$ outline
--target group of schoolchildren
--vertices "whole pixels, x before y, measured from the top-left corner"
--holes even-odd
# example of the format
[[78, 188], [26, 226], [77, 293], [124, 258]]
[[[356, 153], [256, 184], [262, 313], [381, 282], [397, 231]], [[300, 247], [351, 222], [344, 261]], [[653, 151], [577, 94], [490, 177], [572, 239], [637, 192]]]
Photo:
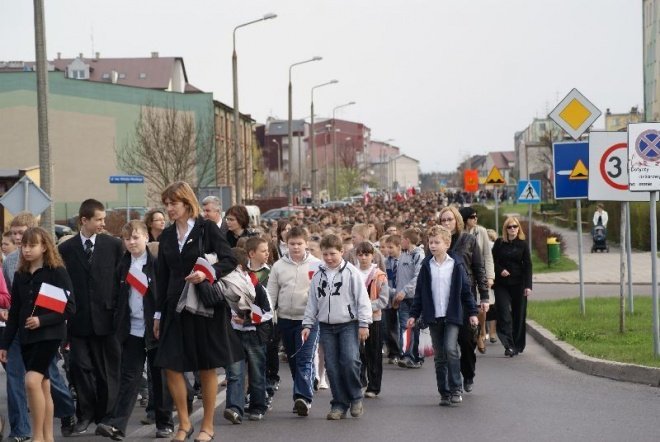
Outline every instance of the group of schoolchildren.
[[[417, 348], [420, 329], [428, 326], [435, 352], [436, 377], [442, 406], [461, 403], [462, 384], [457, 339], [459, 327], [478, 324], [475, 298], [460, 258], [449, 253], [451, 231], [435, 225], [426, 232], [426, 257], [419, 229], [407, 229], [400, 235], [391, 223], [378, 245], [371, 242], [367, 224], [355, 224], [351, 231], [351, 246], [333, 232], [311, 239], [308, 230], [300, 225], [278, 229], [276, 243], [278, 260], [269, 267], [270, 243], [262, 237], [245, 237], [233, 250], [240, 272], [256, 289], [251, 312], [233, 311], [232, 326], [241, 339], [245, 359], [225, 367], [227, 386], [225, 418], [236, 425], [247, 419], [260, 421], [269, 410], [278, 387], [277, 350], [281, 341], [293, 381], [293, 412], [308, 417], [315, 391], [329, 384], [333, 396], [326, 419], [335, 420], [363, 415], [363, 397], [372, 398], [381, 393], [383, 343], [387, 346], [390, 362], [406, 368], [419, 368], [424, 361]], [[20, 356], [27, 374], [25, 384], [32, 426], [32, 441], [53, 440], [53, 415], [61, 417], [63, 436], [84, 434], [92, 421], [96, 423], [96, 434], [121, 441], [137, 398], [145, 360], [153, 360], [158, 343], [153, 331], [157, 261], [148, 248], [149, 231], [142, 221], [131, 221], [122, 228], [123, 249], [119, 241], [104, 234], [104, 206], [96, 200], [86, 200], [80, 208], [81, 233], [63, 243], [58, 250], [48, 232], [35, 226], [34, 220], [24, 223], [18, 249], [4, 261], [4, 274], [11, 284], [11, 308], [0, 317], [8, 322], [0, 342], [0, 360], [5, 363]], [[50, 379], [61, 382], [55, 363], [61, 340], [71, 342], [71, 380], [77, 391], [76, 424], [72, 411], [57, 410], [56, 390]], [[172, 407], [160, 370], [149, 364], [155, 402], [157, 437], [172, 436]], [[43, 292], [43, 283], [56, 287], [65, 306], [54, 311], [52, 305], [36, 302]], [[16, 441], [30, 440], [30, 435], [14, 433], [18, 421], [10, 423]], [[408, 346], [402, 341], [409, 331], [413, 336]], [[21, 388], [13, 378], [8, 389]]]

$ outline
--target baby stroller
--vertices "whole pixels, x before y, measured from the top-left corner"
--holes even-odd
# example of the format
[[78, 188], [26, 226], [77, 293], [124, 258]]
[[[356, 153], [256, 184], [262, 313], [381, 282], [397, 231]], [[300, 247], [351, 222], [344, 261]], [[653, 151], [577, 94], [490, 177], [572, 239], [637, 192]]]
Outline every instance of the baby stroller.
[[609, 253], [609, 246], [607, 245], [606, 234], [606, 228], [599, 224], [593, 228], [592, 233], [593, 244], [591, 249], [591, 253], [599, 251], [605, 251]]

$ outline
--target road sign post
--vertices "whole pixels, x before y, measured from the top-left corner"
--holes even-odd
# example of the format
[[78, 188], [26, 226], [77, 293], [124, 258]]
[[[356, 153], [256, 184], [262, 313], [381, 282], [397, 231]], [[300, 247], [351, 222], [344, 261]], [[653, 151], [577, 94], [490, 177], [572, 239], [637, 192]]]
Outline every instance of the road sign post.
[[628, 127], [628, 160], [629, 190], [634, 191], [650, 191], [650, 197], [651, 261], [653, 324], [653, 346], [655, 358], [660, 358], [660, 313], [658, 307], [657, 256], [657, 228], [656, 203], [660, 186], [660, 123], [630, 123]]
[[495, 212], [495, 222], [496, 232], [500, 231], [499, 230], [499, 204], [498, 187], [507, 184], [503, 176], [497, 167], [493, 166], [486, 179], [485, 184], [494, 186]]
[[130, 212], [129, 195], [129, 191], [128, 184], [140, 184], [144, 183], [144, 177], [137, 175], [127, 175], [123, 176], [110, 176], [108, 181], [112, 184], [125, 184], [126, 212], [126, 222], [130, 221]]
[[540, 180], [519, 180], [517, 191], [517, 201], [520, 203], [529, 203], [528, 212], [528, 244], [531, 257], [532, 249], [532, 227], [533, 223], [532, 212], [532, 204], [539, 203], [541, 202], [541, 184]]

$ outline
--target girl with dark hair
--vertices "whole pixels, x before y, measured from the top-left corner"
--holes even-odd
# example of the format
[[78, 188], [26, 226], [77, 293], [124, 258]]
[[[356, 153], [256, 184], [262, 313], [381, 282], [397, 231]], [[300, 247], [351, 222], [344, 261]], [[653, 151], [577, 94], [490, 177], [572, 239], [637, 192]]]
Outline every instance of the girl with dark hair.
[[248, 230], [249, 224], [249, 215], [245, 206], [241, 205], [235, 205], [226, 210], [225, 219], [228, 230], [226, 235], [227, 241], [232, 248], [237, 246], [239, 238], [254, 236], [254, 234]]

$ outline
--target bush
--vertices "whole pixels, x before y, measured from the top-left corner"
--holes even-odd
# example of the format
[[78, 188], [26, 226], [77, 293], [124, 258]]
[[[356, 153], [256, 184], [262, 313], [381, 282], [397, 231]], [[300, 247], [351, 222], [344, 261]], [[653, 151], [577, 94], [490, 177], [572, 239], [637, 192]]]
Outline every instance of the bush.
[[[549, 227], [533, 223], [532, 228], [532, 236], [531, 240], [533, 249], [541, 261], [547, 264], [548, 260], [547, 239], [550, 237], [556, 237], [560, 244], [561, 253], [564, 254], [566, 247], [565, 243], [560, 233], [552, 231]], [[524, 228], [523, 233], [524, 231], [526, 237], [528, 233], [528, 221], [521, 221], [521, 228]], [[528, 242], [531, 239], [527, 238]]]

